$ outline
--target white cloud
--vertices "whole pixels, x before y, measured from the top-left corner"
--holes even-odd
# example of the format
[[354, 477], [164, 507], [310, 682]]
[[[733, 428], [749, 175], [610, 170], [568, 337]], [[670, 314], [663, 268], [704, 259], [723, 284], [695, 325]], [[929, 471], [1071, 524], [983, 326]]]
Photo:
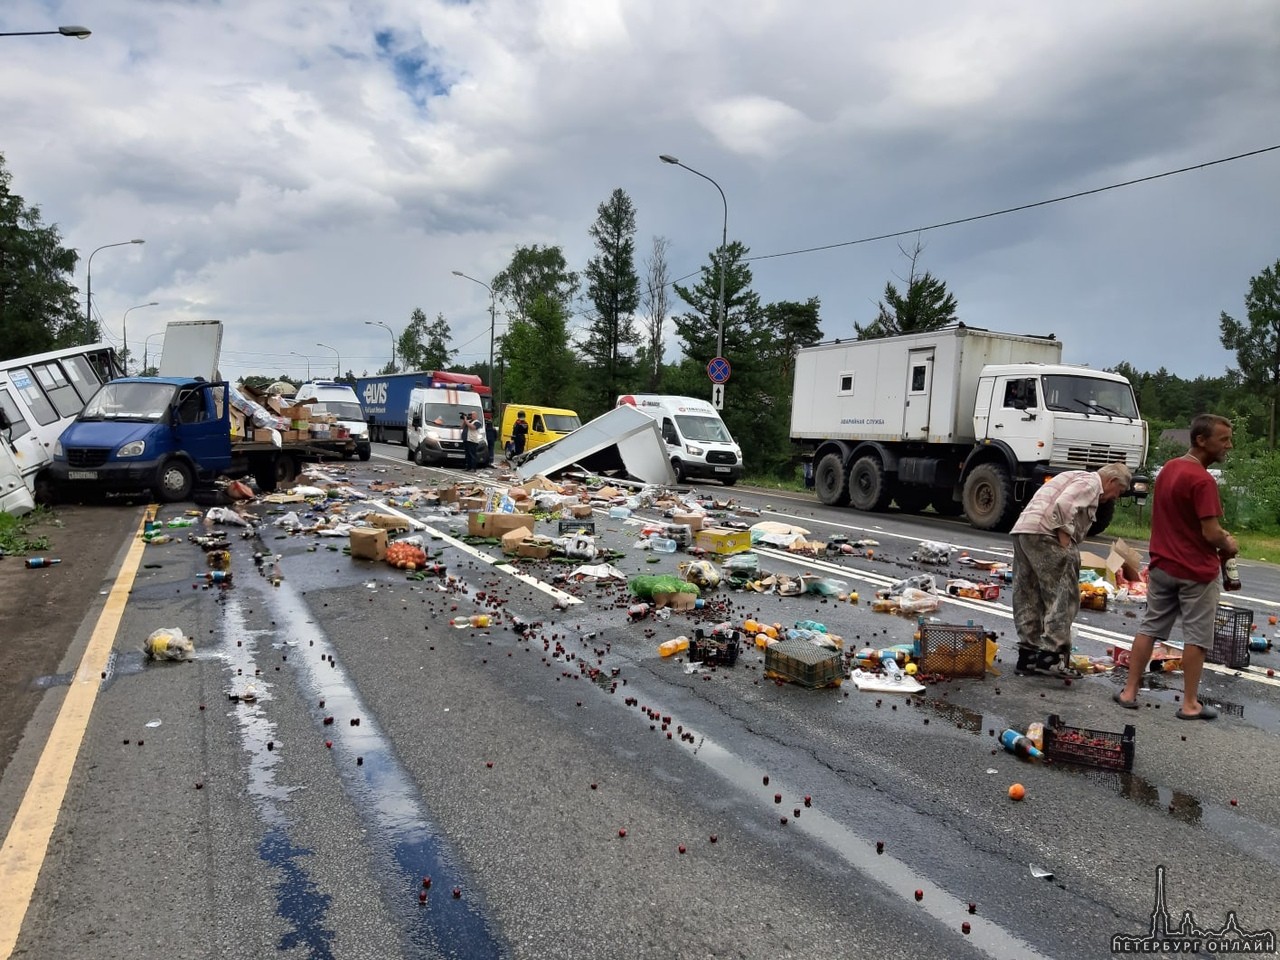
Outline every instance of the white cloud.
[[[471, 361], [488, 355], [488, 294], [449, 272], [458, 268], [487, 282], [521, 243], [560, 243], [574, 268], [592, 254], [586, 232], [599, 203], [619, 186], [637, 203], [641, 250], [655, 232], [671, 238], [673, 276], [699, 268], [719, 237], [721, 206], [711, 186], [656, 160], [664, 152], [717, 179], [728, 201], [730, 232], [760, 255], [845, 241], [1034, 201], [1270, 144], [1280, 86], [1280, 9], [1268, 0], [1239, 0], [1225, 5], [1085, 2], [1062, 4], [924, 2], [897, 6], [826, 2], [717, 5], [671, 0], [636, 5], [623, 0], [296, 2], [282, 4], [99, 1], [83, 12], [20, 0], [0, 10], [0, 30], [84, 19], [94, 35], [82, 42], [53, 37], [0, 39], [0, 143], [18, 191], [60, 226], [66, 243], [82, 250], [141, 235], [146, 246], [105, 252], [94, 262], [94, 302], [114, 329], [124, 308], [156, 298], [163, 305], [130, 316], [142, 334], [192, 315], [226, 320], [228, 355], [245, 368], [297, 369], [318, 338], [375, 367], [390, 344], [364, 318], [401, 326], [415, 307], [447, 316]], [[1215, 374], [1232, 359], [1217, 345], [1217, 313], [1238, 310], [1249, 277], [1280, 256], [1276, 154], [926, 236], [925, 266], [953, 286], [966, 321], [986, 327], [1057, 331], [1073, 360]], [[892, 241], [756, 262], [756, 287], [765, 301], [820, 296], [828, 336], [844, 335], [868, 315], [902, 260]]]

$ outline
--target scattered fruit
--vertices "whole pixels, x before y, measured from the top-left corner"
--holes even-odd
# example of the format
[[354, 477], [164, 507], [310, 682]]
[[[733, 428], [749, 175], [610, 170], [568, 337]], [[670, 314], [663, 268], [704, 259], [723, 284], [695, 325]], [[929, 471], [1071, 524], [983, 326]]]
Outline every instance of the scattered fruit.
[[1008, 794], [1011, 800], [1020, 801], [1024, 799], [1025, 795], [1025, 787], [1020, 783], [1013, 783], [1008, 790]]

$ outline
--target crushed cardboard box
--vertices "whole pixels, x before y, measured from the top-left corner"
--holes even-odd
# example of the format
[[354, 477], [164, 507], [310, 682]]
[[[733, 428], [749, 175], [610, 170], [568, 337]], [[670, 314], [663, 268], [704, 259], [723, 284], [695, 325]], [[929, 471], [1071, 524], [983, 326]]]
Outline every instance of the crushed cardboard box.
[[520, 513], [489, 513], [476, 511], [468, 514], [468, 530], [470, 536], [503, 538], [506, 533], [523, 527], [530, 535], [534, 529], [535, 519], [533, 515]]
[[389, 531], [408, 531], [412, 526], [404, 519], [400, 517], [378, 513], [373, 513], [364, 518], [377, 527]]
[[1138, 580], [1141, 567], [1141, 555], [1122, 539], [1116, 539], [1106, 559], [1093, 552], [1082, 551], [1080, 555], [1081, 570], [1093, 569], [1105, 580], [1114, 586], [1116, 582], [1116, 575], [1118, 571], [1128, 580]]

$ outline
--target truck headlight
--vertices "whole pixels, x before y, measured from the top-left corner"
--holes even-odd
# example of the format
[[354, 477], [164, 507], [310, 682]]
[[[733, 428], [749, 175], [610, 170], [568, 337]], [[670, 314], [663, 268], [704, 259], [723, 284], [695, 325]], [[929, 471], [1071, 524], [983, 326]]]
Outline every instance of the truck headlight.
[[54, 451], [54, 457], [60, 459], [65, 456], [63, 448], [60, 439], [55, 442]]
[[686, 444], [686, 451], [693, 456], [702, 456], [704, 453], [704, 449], [698, 446], [691, 444]]
[[121, 446], [117, 451], [116, 456], [119, 458], [128, 458], [140, 456], [145, 452], [145, 440], [136, 440]]

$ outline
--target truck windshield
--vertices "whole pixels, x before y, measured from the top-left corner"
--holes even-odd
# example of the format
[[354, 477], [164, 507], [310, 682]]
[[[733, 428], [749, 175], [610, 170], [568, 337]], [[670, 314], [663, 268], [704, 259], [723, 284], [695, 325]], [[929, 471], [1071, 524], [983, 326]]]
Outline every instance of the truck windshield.
[[1044, 375], [1044, 399], [1046, 407], [1051, 410], [1103, 415], [1137, 419], [1139, 415], [1132, 389], [1128, 383], [1100, 379], [1084, 375]]
[[310, 404], [312, 411], [318, 414], [332, 414], [340, 420], [364, 422], [364, 416], [361, 408], [358, 403], [347, 401], [327, 401], [323, 402], [314, 402]]
[[93, 420], [128, 420], [159, 421], [165, 416], [170, 407], [176, 389], [172, 384], [127, 382], [113, 382], [105, 385], [90, 399], [78, 419], [82, 421]]
[[568, 433], [578, 429], [581, 425], [580, 419], [576, 416], [553, 414], [545, 414], [544, 419], [545, 426], [548, 431], [557, 432]]
[[731, 443], [732, 439], [722, 421], [716, 418], [696, 416], [676, 416], [676, 422], [683, 437], [689, 441], [714, 442]]

